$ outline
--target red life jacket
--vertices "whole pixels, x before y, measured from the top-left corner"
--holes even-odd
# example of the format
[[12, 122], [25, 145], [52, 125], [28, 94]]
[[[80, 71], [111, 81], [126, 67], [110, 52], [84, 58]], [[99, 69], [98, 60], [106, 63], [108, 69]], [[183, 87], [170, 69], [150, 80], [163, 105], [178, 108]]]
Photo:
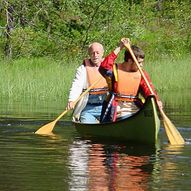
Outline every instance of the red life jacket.
[[104, 94], [108, 91], [107, 84], [105, 79], [100, 73], [98, 70], [99, 67], [94, 66], [89, 59], [85, 59], [87, 60], [84, 60], [84, 64], [86, 68], [87, 73], [87, 77], [89, 86], [91, 86], [94, 82], [100, 78], [102, 78], [102, 80], [98, 83], [91, 89], [89, 93], [92, 94]]

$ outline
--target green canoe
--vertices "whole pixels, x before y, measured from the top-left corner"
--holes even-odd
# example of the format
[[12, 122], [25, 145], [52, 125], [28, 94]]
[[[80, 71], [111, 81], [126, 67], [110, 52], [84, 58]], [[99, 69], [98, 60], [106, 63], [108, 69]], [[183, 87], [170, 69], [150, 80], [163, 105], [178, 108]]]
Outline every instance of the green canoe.
[[124, 141], [150, 144], [154, 144], [156, 143], [158, 139], [158, 135], [160, 127], [160, 120], [157, 112], [157, 108], [155, 98], [151, 96], [149, 96], [146, 100], [144, 105], [138, 112], [131, 116], [127, 118], [114, 122], [115, 123], [109, 122], [110, 123], [87, 124], [73, 121], [75, 127], [80, 135], [85, 138], [94, 138], [106, 140]]

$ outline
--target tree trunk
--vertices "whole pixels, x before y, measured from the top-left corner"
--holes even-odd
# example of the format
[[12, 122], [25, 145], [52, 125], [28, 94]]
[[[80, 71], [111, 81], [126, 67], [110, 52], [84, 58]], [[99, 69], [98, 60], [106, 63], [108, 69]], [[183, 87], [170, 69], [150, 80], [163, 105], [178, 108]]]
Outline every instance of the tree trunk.
[[13, 20], [13, 13], [14, 9], [12, 5], [10, 4], [9, 4], [8, 0], [4, 0], [6, 7], [5, 5], [6, 9], [6, 18], [7, 20], [5, 32], [6, 41], [4, 51], [6, 56], [10, 58], [12, 57], [12, 50], [11, 37], [11, 33], [14, 27]]

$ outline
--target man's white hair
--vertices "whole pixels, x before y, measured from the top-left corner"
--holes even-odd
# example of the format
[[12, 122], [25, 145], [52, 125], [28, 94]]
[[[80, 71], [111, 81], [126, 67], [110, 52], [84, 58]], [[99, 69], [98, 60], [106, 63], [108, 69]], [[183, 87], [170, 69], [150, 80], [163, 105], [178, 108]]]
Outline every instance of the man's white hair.
[[101, 48], [104, 53], [104, 49], [102, 44], [98, 42], [94, 42], [92, 43], [88, 46], [88, 53], [90, 53], [90, 49], [91, 51], [92, 46], [97, 45]]

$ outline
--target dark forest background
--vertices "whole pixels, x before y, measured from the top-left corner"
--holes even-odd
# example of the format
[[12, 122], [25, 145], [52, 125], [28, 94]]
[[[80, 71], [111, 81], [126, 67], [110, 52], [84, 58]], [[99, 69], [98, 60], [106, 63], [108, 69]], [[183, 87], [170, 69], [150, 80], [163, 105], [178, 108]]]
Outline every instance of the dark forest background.
[[12, 58], [25, 57], [41, 57], [48, 56], [59, 59], [78, 57], [84, 56], [87, 45], [93, 41], [99, 41], [105, 46], [106, 52], [114, 48], [122, 37], [129, 37], [132, 42], [142, 47], [149, 56], [153, 58], [158, 58], [166, 55], [181, 56], [191, 52], [191, 0], [98, 0], [26, 0], [1, 0], [0, 7], [0, 56]]

